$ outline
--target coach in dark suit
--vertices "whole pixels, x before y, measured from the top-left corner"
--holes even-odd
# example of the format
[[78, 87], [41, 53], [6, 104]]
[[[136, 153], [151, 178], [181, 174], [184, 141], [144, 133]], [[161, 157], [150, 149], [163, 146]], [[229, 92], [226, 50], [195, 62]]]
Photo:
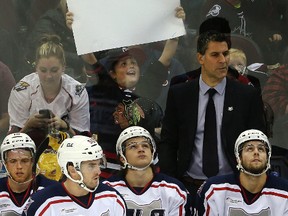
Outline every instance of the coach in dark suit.
[[162, 126], [161, 141], [158, 146], [160, 171], [176, 177], [183, 182], [193, 196], [201, 184], [207, 177], [202, 170], [204, 129], [205, 119], [205, 112], [208, 101], [208, 97], [207, 91], [211, 88], [215, 89], [217, 93], [213, 96], [216, 112], [216, 121], [218, 156], [219, 170], [217, 175], [227, 174], [232, 172], [236, 167], [236, 162], [234, 156], [234, 147], [235, 141], [242, 131], [253, 128], [265, 131], [265, 127], [263, 115], [263, 103], [258, 91], [254, 88], [226, 78], [229, 61], [229, 52], [230, 44], [229, 39], [225, 34], [214, 32], [206, 32], [199, 36], [197, 44], [197, 58], [201, 66], [201, 73], [200, 77], [192, 81], [172, 86], [168, 93], [167, 104]]

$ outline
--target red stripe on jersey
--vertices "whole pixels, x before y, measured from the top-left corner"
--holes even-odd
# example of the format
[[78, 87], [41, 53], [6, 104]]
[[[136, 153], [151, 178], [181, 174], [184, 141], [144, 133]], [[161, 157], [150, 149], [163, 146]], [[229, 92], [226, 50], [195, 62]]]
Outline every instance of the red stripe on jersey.
[[153, 184], [150, 186], [156, 188], [161, 187], [165, 187], [169, 188], [176, 189], [176, 190], [180, 197], [184, 198], [182, 199], [186, 199], [186, 198], [180, 191], [178, 187], [173, 186], [166, 184], [162, 183], [158, 185], [153, 185]]
[[122, 208], [125, 209], [124, 204], [123, 206], [123, 202], [120, 201], [115, 194], [106, 194], [104, 195], [98, 196], [94, 198], [94, 200], [110, 197], [117, 198], [117, 203], [119, 203]]
[[262, 192], [262, 194], [266, 195], [270, 195], [284, 198], [288, 199], [288, 196], [286, 195], [275, 192], [266, 192], [268, 191], [264, 192], [266, 191]]
[[75, 201], [68, 199], [70, 200], [66, 200], [64, 199], [62, 200], [58, 200], [49, 202], [44, 209], [40, 212], [39, 216], [42, 216], [50, 206], [55, 204], [62, 203], [73, 202]]
[[241, 192], [241, 190], [240, 189], [236, 189], [227, 187], [222, 187], [224, 188], [213, 188], [213, 189], [206, 198], [207, 201], [212, 195], [213, 195], [214, 191], [220, 191], [225, 190], [235, 192]]

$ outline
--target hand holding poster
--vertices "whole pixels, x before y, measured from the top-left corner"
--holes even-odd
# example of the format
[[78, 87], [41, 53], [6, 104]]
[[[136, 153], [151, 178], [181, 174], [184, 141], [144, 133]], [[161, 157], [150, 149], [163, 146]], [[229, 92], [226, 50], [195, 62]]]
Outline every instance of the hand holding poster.
[[180, 5], [180, 0], [143, 0], [139, 1], [131, 0], [68, 0], [67, 2], [69, 10], [74, 14], [74, 21], [72, 26], [78, 55], [109, 49], [122, 47], [159, 41], [181, 36], [185, 34], [185, 29], [182, 19], [176, 18], [175, 13], [176, 7]]

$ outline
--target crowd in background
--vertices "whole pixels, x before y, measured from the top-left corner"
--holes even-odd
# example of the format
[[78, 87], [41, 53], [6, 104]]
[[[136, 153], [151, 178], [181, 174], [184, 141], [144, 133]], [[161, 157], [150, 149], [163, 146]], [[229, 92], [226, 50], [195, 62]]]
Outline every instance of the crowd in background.
[[[73, 13], [68, 11], [66, 0], [1, 0], [0, 5], [0, 81], [2, 88], [0, 95], [2, 102], [0, 108], [0, 139], [1, 143], [6, 135], [19, 132], [29, 135], [35, 143], [38, 153], [33, 152], [39, 162], [40, 172], [48, 178], [59, 181], [61, 172], [56, 156], [62, 140], [78, 135], [92, 138], [99, 143], [107, 160], [106, 168], [102, 169], [101, 178], [106, 179], [121, 171], [120, 155], [126, 160], [123, 149], [115, 149], [123, 132], [134, 126], [139, 126], [145, 129], [145, 134], [141, 137], [142, 129], [138, 128], [140, 135], [128, 137], [139, 142], [148, 137], [153, 153], [148, 174], [162, 172], [178, 179], [175, 184], [179, 186], [186, 198], [194, 207], [199, 205], [202, 213], [207, 206], [195, 202], [198, 189], [209, 176], [202, 171], [202, 148], [200, 143], [205, 139], [205, 110], [208, 99], [202, 92], [215, 87], [216, 93], [214, 100], [216, 104], [218, 146], [219, 162], [220, 169], [215, 175], [230, 174], [237, 171], [236, 167], [242, 172], [237, 155], [242, 154], [242, 149], [235, 152], [234, 144], [240, 133], [249, 129], [258, 129], [262, 135], [256, 139], [266, 143], [269, 155], [267, 165], [271, 165], [270, 174], [288, 179], [288, 82], [288, 2], [284, 0], [181, 0], [181, 7], [175, 9], [176, 17], [183, 19], [186, 32], [184, 36], [163, 41], [123, 48], [102, 51], [78, 56], [72, 31]], [[217, 58], [225, 63], [230, 61], [224, 72], [216, 77], [209, 72], [213, 64], [213, 54], [209, 53], [212, 43], [219, 52]], [[125, 160], [127, 164], [123, 177], [129, 176], [134, 168]], [[110, 186], [122, 179], [111, 179]], [[202, 191], [197, 200], [204, 199], [205, 195]], [[186, 193], [186, 188], [190, 192], [192, 201]], [[128, 66], [132, 68], [127, 73], [124, 68]], [[186, 215], [191, 211], [185, 206]], [[211, 190], [205, 185], [204, 191]], [[247, 139], [242, 145], [252, 140]], [[129, 145], [124, 140], [121, 144]]]

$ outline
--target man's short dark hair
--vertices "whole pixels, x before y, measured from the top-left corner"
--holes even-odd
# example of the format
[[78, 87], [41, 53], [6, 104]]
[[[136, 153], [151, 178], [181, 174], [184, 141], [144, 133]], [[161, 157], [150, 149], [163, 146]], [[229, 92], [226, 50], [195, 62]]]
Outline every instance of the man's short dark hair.
[[230, 39], [231, 29], [229, 23], [229, 22], [226, 18], [222, 17], [212, 17], [207, 19], [202, 22], [199, 28], [199, 35], [200, 35], [206, 32], [217, 32], [225, 34], [227, 38], [227, 43], [230, 50], [231, 47], [231, 37]]
[[231, 43], [229, 35], [215, 31], [207, 31], [209, 32], [205, 32], [200, 35], [199, 36], [197, 43], [197, 52], [201, 54], [202, 55], [204, 55], [208, 47], [209, 42], [226, 42], [228, 46], [228, 49], [232, 48], [231, 47]]

